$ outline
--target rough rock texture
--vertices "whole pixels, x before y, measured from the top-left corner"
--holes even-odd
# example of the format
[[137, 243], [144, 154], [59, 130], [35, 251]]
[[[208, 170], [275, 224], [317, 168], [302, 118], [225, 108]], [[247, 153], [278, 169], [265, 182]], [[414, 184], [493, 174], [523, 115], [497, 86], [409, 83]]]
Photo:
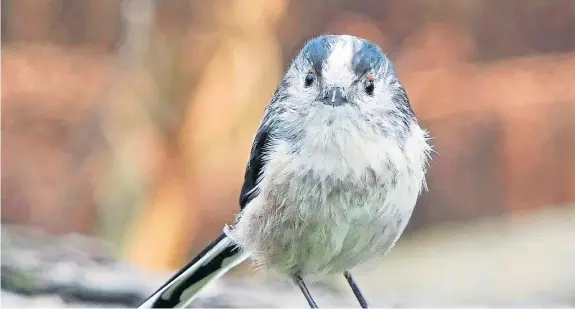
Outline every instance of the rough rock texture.
[[[167, 274], [161, 278], [147, 275], [127, 263], [116, 261], [106, 254], [105, 249], [97, 242], [90, 238], [76, 235], [61, 237], [53, 237], [33, 229], [17, 226], [2, 225], [2, 273], [1, 277], [2, 291], [2, 306], [35, 307], [136, 307], [172, 274]], [[228, 276], [221, 279], [205, 291], [191, 306], [198, 307], [224, 308], [229, 307], [286, 307], [303, 306], [307, 304], [295, 286], [287, 282], [258, 283]], [[354, 306], [353, 299], [344, 299], [336, 295], [325, 286], [313, 285], [313, 294], [317, 301], [324, 306]]]
[[[455, 224], [440, 228], [429, 229], [403, 237], [381, 264], [354, 271], [355, 277], [373, 307], [478, 307], [575, 307], [575, 206], [545, 210], [541, 212], [514, 217], [493, 218], [482, 222]], [[106, 254], [106, 250], [93, 239], [77, 235], [53, 237], [32, 229], [2, 224], [2, 306], [29, 307], [134, 307], [164, 282], [171, 274], [159, 277], [150, 276], [124, 262], [116, 261]], [[249, 276], [241, 276], [242, 268], [234, 273], [224, 277], [202, 293], [192, 307], [308, 307], [297, 287], [284, 280], [270, 280], [252, 272]], [[357, 303], [341, 276], [326, 284], [309, 286], [320, 307], [357, 307]]]

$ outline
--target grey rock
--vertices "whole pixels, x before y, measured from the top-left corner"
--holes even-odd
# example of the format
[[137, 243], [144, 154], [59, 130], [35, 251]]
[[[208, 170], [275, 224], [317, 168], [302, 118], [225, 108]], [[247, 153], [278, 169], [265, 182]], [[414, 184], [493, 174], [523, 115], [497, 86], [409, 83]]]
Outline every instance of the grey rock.
[[[26, 227], [2, 225], [2, 305], [24, 307], [136, 307], [168, 279], [171, 274], [159, 277], [147, 274], [125, 262], [112, 260], [97, 242], [87, 237], [75, 235], [60, 237], [52, 237], [33, 229], [27, 231]], [[224, 276], [207, 289], [197, 300], [192, 303], [190, 307], [230, 308], [251, 307], [266, 307], [275, 308], [308, 306], [298, 289], [289, 282], [258, 283], [229, 276]], [[351, 306], [355, 304], [348, 299], [340, 297], [321, 285], [310, 286], [317, 301], [324, 306], [337, 307]]]

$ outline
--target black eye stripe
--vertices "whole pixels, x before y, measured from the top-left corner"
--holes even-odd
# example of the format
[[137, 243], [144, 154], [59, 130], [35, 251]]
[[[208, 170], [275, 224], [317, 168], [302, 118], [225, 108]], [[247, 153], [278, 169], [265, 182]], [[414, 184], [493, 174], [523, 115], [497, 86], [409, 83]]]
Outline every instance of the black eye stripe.
[[354, 54], [352, 62], [353, 68], [356, 75], [360, 76], [365, 74], [371, 70], [378, 70], [385, 61], [385, 56], [381, 50], [378, 46], [366, 40], [365, 40], [362, 45]]
[[316, 74], [320, 74], [322, 71], [323, 64], [330, 53], [332, 48], [330, 43], [334, 38], [330, 35], [325, 35], [314, 39], [308, 42], [302, 51], [304, 56], [312, 67]]

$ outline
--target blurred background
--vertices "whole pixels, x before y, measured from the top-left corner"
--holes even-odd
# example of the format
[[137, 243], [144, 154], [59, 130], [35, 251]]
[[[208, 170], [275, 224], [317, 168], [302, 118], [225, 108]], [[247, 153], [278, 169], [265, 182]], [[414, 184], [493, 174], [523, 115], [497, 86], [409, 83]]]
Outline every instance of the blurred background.
[[[68, 244], [72, 234], [81, 254], [97, 250], [87, 242], [102, 244], [110, 258], [131, 265], [136, 271], [154, 276], [174, 271], [222, 231], [222, 224], [233, 222], [249, 149], [263, 111], [291, 60], [310, 37], [325, 33], [354, 34], [378, 43], [395, 63], [417, 116], [434, 137], [435, 155], [428, 177], [429, 190], [420, 200], [405, 235], [383, 263], [358, 271], [358, 279], [375, 304], [449, 305], [563, 303], [575, 306], [575, 115], [575, 2], [570, 0], [430, 0], [426, 1], [262, 0], [227, 0], [205, 1], [177, 0], [5, 0], [1, 1], [2, 71], [2, 286], [14, 285], [10, 263], [24, 263], [19, 254], [38, 250], [52, 238]], [[245, 280], [269, 282], [279, 279], [246, 266], [229, 276]], [[350, 294], [340, 279], [328, 284], [333, 291]]]

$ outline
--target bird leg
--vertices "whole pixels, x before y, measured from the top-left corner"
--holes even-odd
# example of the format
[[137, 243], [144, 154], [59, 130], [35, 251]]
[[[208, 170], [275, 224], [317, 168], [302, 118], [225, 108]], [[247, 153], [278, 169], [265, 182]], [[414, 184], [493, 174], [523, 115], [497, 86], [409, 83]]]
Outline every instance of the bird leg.
[[312, 297], [305, 283], [300, 275], [296, 274], [292, 276], [292, 278], [295, 283], [300, 289], [307, 301], [311, 309], [312, 308], [319, 308], [315, 301]]
[[362, 308], [369, 308], [367, 301], [361, 292], [358, 286], [355, 282], [350, 272], [345, 270], [344, 274], [344, 278], [345, 277], [353, 292], [360, 304]]

